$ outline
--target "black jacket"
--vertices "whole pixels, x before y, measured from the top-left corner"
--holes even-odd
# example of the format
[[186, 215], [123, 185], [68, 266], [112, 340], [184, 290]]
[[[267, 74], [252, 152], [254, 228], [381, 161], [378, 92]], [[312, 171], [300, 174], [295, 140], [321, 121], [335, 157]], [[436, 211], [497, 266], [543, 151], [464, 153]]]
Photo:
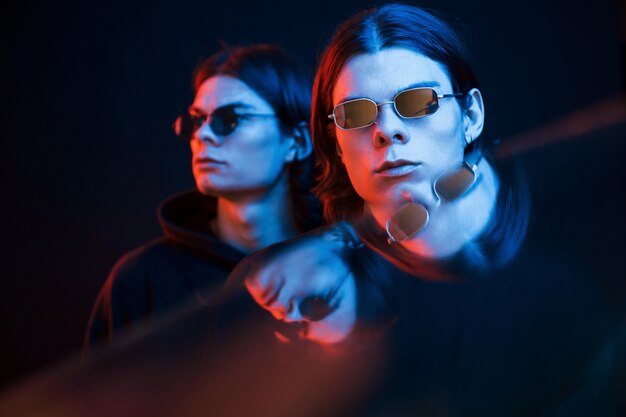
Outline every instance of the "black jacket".
[[222, 287], [231, 270], [246, 255], [220, 240], [209, 227], [210, 220], [216, 216], [216, 199], [193, 191], [175, 195], [164, 202], [159, 208], [158, 215], [164, 236], [148, 243], [126, 254], [116, 263], [98, 296], [91, 314], [85, 338], [85, 347], [101, 342], [108, 342], [118, 334], [149, 319], [165, 315], [184, 305], [202, 304], [213, 292]]
[[387, 336], [386, 375], [376, 401], [376, 408], [360, 415], [501, 416], [614, 416], [612, 345], [609, 314], [599, 289], [584, 271], [575, 267], [554, 248], [527, 248], [521, 251], [513, 262], [499, 269], [463, 274], [465, 279], [459, 282], [429, 281], [404, 273], [383, 261], [376, 270], [379, 276], [392, 278], [395, 297], [391, 297], [399, 318]]

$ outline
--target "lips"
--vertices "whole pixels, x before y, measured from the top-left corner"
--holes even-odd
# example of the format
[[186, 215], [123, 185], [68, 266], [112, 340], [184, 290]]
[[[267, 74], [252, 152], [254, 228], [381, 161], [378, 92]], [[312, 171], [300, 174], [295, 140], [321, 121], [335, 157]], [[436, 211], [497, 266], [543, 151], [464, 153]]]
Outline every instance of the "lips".
[[201, 157], [194, 159], [193, 164], [196, 165], [203, 166], [222, 165], [226, 164], [226, 162], [212, 158], [206, 157]]
[[412, 172], [422, 164], [418, 162], [401, 159], [391, 161], [385, 161], [376, 168], [374, 172], [381, 175], [386, 176], [401, 176], [406, 175]]

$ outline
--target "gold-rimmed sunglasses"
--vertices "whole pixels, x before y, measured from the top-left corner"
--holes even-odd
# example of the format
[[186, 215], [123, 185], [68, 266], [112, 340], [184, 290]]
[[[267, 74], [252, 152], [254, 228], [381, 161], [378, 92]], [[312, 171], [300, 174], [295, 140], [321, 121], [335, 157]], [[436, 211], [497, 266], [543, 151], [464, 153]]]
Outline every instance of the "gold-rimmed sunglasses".
[[409, 89], [402, 91], [395, 96], [392, 101], [388, 102], [377, 103], [369, 98], [360, 98], [346, 101], [339, 104], [333, 109], [333, 113], [327, 116], [329, 119], [333, 119], [337, 127], [343, 130], [348, 130], [367, 127], [375, 123], [377, 119], [379, 106], [389, 104], [393, 104], [397, 114], [404, 118], [418, 118], [434, 114], [439, 109], [439, 100], [454, 97], [463, 97], [465, 93], [438, 94], [435, 89], [424, 87], [418, 87]]

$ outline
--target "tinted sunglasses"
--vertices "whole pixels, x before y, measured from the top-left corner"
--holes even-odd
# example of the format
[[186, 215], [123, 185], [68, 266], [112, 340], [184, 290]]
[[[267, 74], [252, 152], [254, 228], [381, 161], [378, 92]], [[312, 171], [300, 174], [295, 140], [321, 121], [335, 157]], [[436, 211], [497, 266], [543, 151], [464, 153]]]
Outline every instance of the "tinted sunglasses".
[[[478, 163], [482, 157], [482, 153], [478, 149], [471, 152], [467, 157], [460, 168], [454, 169], [439, 176], [435, 181], [433, 185], [433, 190], [440, 201], [448, 202], [456, 199], [469, 190], [477, 180], [477, 169]], [[409, 202], [400, 207], [396, 212], [389, 217], [386, 223], [387, 240], [389, 244], [397, 241], [401, 241], [409, 239], [413, 237], [423, 230], [428, 224], [429, 220], [429, 214], [425, 206], [415, 202]]]
[[193, 137], [194, 133], [208, 120], [209, 125], [214, 134], [220, 136], [224, 136], [228, 135], [234, 131], [242, 119], [257, 117], [276, 117], [275, 114], [238, 113], [237, 113], [234, 106], [225, 106], [215, 109], [210, 115], [202, 114], [183, 114], [178, 117], [172, 126], [176, 135], [180, 138], [186, 141], [190, 141]]
[[337, 127], [343, 130], [347, 130], [361, 128], [369, 126], [376, 122], [379, 107], [386, 104], [393, 104], [397, 114], [404, 118], [417, 118], [427, 116], [435, 113], [439, 107], [439, 100], [444, 98], [457, 97], [463, 97], [464, 93], [438, 94], [433, 88], [423, 88], [419, 87], [406, 90], [399, 93], [395, 96], [391, 102], [377, 103], [370, 99], [366, 98], [360, 98], [344, 102], [339, 104], [333, 109], [333, 113], [327, 116], [329, 119], [333, 119]]

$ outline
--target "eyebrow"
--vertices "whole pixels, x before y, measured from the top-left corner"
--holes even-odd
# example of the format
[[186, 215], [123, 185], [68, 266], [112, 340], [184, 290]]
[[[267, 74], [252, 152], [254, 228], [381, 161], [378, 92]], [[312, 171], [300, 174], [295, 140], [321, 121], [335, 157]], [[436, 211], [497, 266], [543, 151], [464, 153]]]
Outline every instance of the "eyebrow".
[[[394, 97], [401, 92], [407, 90], [415, 88], [426, 87], [441, 87], [440, 83], [436, 81], [423, 81], [417, 82], [407, 86], [396, 89], [391, 96]], [[368, 98], [363, 96], [349, 96], [337, 101], [338, 104], [357, 99], [364, 98]]]
[[406, 87], [395, 90], [394, 89], [393, 97], [394, 97], [401, 92], [404, 91], [411, 89], [417, 88], [428, 87], [440, 87], [440, 83], [436, 81], [423, 81], [425, 82], [420, 82], [412, 84]]
[[[234, 103], [229, 103], [216, 108], [212, 111], [214, 112], [218, 110], [229, 108], [234, 109], [254, 109], [254, 106], [246, 103], [240, 102], [232, 102]], [[206, 114], [206, 112], [202, 109], [193, 105], [188, 108], [188, 112], [191, 114]]]

